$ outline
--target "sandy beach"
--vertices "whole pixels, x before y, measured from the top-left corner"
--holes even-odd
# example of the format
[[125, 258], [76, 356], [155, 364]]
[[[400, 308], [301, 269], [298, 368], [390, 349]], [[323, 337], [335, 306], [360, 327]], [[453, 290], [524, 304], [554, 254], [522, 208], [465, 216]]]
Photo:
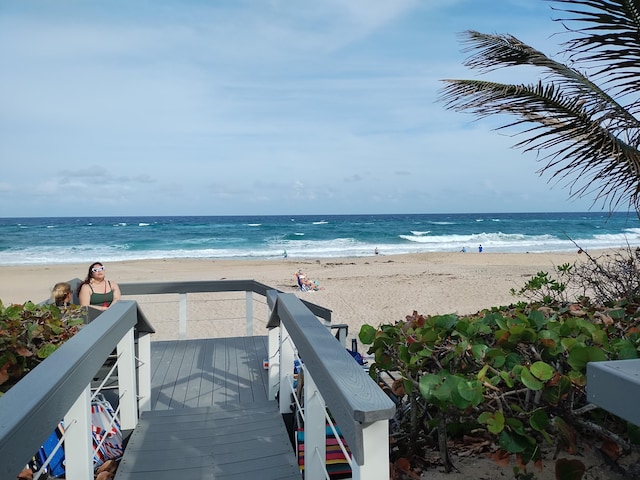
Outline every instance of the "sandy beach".
[[[333, 323], [348, 324], [350, 336], [356, 336], [362, 324], [394, 323], [415, 310], [422, 314], [473, 313], [485, 307], [510, 304], [518, 300], [509, 293], [511, 288], [520, 288], [526, 280], [540, 271], [552, 271], [554, 266], [581, 258], [578, 253], [496, 253], [459, 252], [327, 259], [299, 259], [291, 258], [274, 261], [220, 260], [197, 259], [126, 261], [106, 264], [107, 278], [121, 283], [138, 282], [232, 279], [252, 279], [286, 292], [290, 292], [331, 310]], [[47, 299], [55, 282], [86, 277], [88, 266], [79, 263], [42, 266], [0, 266], [0, 298], [4, 304]], [[194, 295], [190, 305], [189, 337], [243, 335], [244, 293], [225, 295], [211, 304], [205, 296]], [[157, 331], [156, 339], [176, 338], [177, 309], [167, 307], [167, 303], [178, 299], [136, 298]], [[294, 273], [299, 269], [320, 283], [321, 289], [314, 292], [301, 292], [296, 288]], [[266, 320], [257, 305], [255, 334], [262, 334], [261, 326]], [[214, 329], [208, 327], [211, 317], [218, 320]]]

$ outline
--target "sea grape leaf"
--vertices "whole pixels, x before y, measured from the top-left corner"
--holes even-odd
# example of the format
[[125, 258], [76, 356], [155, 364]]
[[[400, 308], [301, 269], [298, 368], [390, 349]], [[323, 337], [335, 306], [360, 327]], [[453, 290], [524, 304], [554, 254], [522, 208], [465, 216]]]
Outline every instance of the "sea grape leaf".
[[[567, 394], [571, 388], [571, 383], [570, 378], [566, 375], [558, 375], [555, 379], [548, 383], [542, 394], [544, 400], [549, 403], [553, 405], [557, 405]], [[554, 385], [550, 385], [551, 382]]]
[[574, 370], [584, 371], [588, 362], [597, 361], [603, 361], [607, 360], [606, 353], [600, 348], [593, 346], [576, 346], [570, 350], [567, 361]]
[[634, 343], [629, 340], [625, 339], [617, 339], [612, 341], [612, 345], [618, 353], [618, 359], [632, 359], [637, 358], [638, 354]]
[[610, 317], [615, 320], [621, 320], [625, 318], [625, 311], [622, 307], [618, 309], [614, 309], [610, 310], [607, 312]]
[[489, 364], [485, 364], [480, 370], [477, 375], [477, 378], [482, 381], [484, 381], [486, 376], [486, 374], [489, 368]]
[[532, 310], [529, 315], [528, 317], [531, 322], [539, 329], [546, 325], [547, 320], [544, 314], [539, 310]]
[[504, 371], [500, 371], [500, 377], [504, 380], [506, 385], [511, 389], [514, 385], [514, 381], [513, 379], [508, 372]]
[[572, 370], [567, 375], [571, 381], [572, 384], [579, 386], [585, 386], [586, 384], [586, 376], [582, 372], [574, 370]]
[[471, 348], [472, 353], [475, 359], [481, 361], [484, 357], [485, 353], [488, 349], [489, 348], [487, 345], [483, 344], [473, 344]]
[[523, 368], [520, 374], [520, 378], [523, 384], [528, 388], [535, 391], [543, 389], [544, 384], [540, 381], [535, 378], [527, 368]]
[[513, 369], [514, 367], [522, 364], [522, 357], [514, 352], [510, 352], [506, 357], [505, 362], [505, 368], [508, 369]]
[[458, 319], [457, 315], [441, 315], [436, 317], [434, 325], [439, 328], [446, 330], [449, 330], [456, 326]]
[[440, 384], [440, 379], [437, 375], [431, 374], [425, 374], [420, 378], [419, 383], [419, 389], [422, 396], [428, 401], [432, 401], [436, 398], [435, 393], [438, 388]]
[[512, 431], [520, 435], [525, 436], [526, 436], [526, 433], [524, 428], [524, 424], [519, 419], [512, 417], [506, 417], [505, 420], [506, 424], [510, 427]]
[[533, 375], [538, 379], [544, 382], [552, 378], [554, 374], [554, 369], [550, 365], [546, 363], [541, 361], [537, 361], [531, 365], [530, 370]]
[[507, 451], [511, 453], [519, 453], [524, 451], [529, 445], [527, 438], [507, 430], [503, 430], [499, 435], [499, 443], [500, 447]]
[[482, 384], [478, 381], [466, 381], [462, 379], [458, 384], [458, 392], [463, 399], [469, 403], [461, 408], [465, 408], [470, 404], [476, 406], [480, 404], [484, 399], [482, 391]]
[[363, 344], [368, 345], [372, 343], [375, 338], [377, 331], [373, 326], [364, 324], [361, 328], [359, 334], [359, 339]]
[[529, 422], [532, 428], [540, 432], [544, 432], [549, 424], [549, 419], [548, 415], [544, 409], [537, 409], [530, 415]]
[[503, 431], [505, 423], [504, 415], [499, 411], [494, 412], [483, 412], [478, 418], [478, 422], [482, 424], [486, 424], [488, 431], [494, 434], [498, 434]]
[[560, 342], [559, 337], [555, 332], [548, 330], [543, 330], [538, 333], [540, 343], [550, 350], [555, 352], [555, 350]]
[[42, 358], [42, 359], [46, 358], [50, 355], [57, 349], [56, 345], [55, 345], [51, 343], [48, 343], [44, 345], [37, 351], [37, 354], [38, 358]]

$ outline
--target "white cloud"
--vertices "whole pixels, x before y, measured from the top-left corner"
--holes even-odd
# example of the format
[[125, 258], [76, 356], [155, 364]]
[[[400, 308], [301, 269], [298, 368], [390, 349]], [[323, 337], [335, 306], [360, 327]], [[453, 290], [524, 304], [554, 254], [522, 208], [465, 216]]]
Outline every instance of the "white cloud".
[[490, 0], [456, 0], [435, 2], [366, 0], [303, 3], [278, 0], [263, 2], [224, 1], [211, 3], [101, 0], [65, 3], [65, 8], [33, 9], [18, 1], [0, 12], [0, 44], [13, 46], [0, 51], [0, 154], [3, 160], [3, 182], [0, 186], [0, 215], [47, 215], [54, 201], [75, 215], [173, 214], [354, 213], [477, 211], [530, 210], [536, 201], [542, 210], [587, 209], [590, 202], [567, 203], [568, 192], [548, 185], [534, 173], [539, 168], [534, 159], [510, 148], [514, 141], [489, 130], [497, 125], [494, 119], [478, 122], [466, 115], [448, 112], [437, 100], [442, 78], [464, 78], [472, 75], [464, 69], [456, 33], [466, 29], [508, 32], [549, 45], [548, 32], [555, 27], [542, 7], [523, 0], [510, 0], [496, 16]]

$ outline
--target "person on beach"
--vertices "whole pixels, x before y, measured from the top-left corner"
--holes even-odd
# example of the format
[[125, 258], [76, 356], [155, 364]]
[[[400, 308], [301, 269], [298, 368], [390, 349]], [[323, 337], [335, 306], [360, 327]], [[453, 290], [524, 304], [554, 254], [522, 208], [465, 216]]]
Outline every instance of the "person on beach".
[[306, 275], [303, 272], [301, 268], [295, 274], [298, 283], [300, 287], [309, 290], [316, 291], [321, 289], [317, 280], [312, 281], [308, 279]]
[[89, 306], [96, 309], [104, 311], [120, 299], [121, 294], [117, 283], [105, 279], [105, 268], [103, 264], [99, 262], [95, 262], [89, 266], [87, 278], [78, 286], [78, 297], [82, 306]]
[[60, 282], [53, 286], [52, 293], [52, 300], [54, 304], [60, 307], [64, 307], [70, 305], [72, 301], [73, 295], [72, 289], [70, 284], [66, 282]]
[[483, 248], [481, 244], [480, 244], [478, 248], [479, 253], [482, 253], [483, 252]]

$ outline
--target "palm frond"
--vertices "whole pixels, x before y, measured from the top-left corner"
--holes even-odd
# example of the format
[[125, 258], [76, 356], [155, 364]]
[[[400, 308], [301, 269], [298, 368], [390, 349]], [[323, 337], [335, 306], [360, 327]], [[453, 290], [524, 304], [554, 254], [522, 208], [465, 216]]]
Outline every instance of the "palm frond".
[[[463, 51], [467, 53], [472, 52], [471, 56], [465, 61], [465, 65], [485, 73], [502, 67], [521, 66], [530, 66], [543, 69], [548, 79], [563, 89], [566, 95], [572, 95], [579, 99], [593, 118], [597, 118], [610, 129], [615, 132], [633, 132], [640, 136], [640, 122], [624, 107], [587, 77], [578, 71], [550, 58], [541, 52], [527, 45], [512, 35], [490, 35], [471, 30], [462, 34], [462, 42], [468, 45]], [[626, 139], [633, 144], [640, 144], [640, 137]]]
[[515, 145], [525, 151], [546, 152], [542, 158], [548, 162], [538, 172], [554, 171], [551, 178], [559, 180], [569, 180], [570, 196], [581, 197], [595, 188], [596, 200], [607, 202], [611, 208], [627, 202], [635, 208], [639, 205], [640, 153], [614, 135], [587, 111], [580, 97], [568, 95], [554, 84], [514, 85], [474, 80], [445, 80], [446, 85], [440, 97], [448, 109], [471, 112], [481, 118], [498, 114], [512, 114], [518, 119], [497, 129], [521, 128], [516, 134], [529, 136]]
[[[618, 95], [637, 94], [640, 89], [640, 9], [640, 0], [547, 0], [564, 6], [553, 10], [565, 12], [569, 16], [554, 19], [563, 24], [569, 33], [577, 36], [563, 43], [564, 48], [570, 60], [589, 68], [591, 76], [603, 79], [603, 85], [615, 89]], [[577, 24], [578, 28], [570, 28], [570, 24]]]

